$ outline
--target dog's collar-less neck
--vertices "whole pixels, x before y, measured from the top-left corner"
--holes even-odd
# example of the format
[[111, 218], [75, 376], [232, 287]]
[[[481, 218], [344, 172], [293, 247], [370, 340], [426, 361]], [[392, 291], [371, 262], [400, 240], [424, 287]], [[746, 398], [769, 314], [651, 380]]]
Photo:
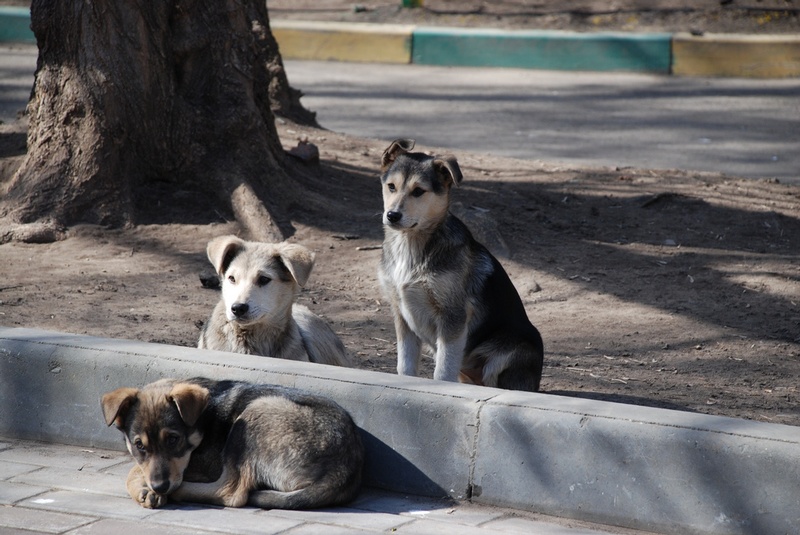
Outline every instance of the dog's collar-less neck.
[[259, 348], [270, 347], [270, 354], [278, 354], [293, 327], [292, 310], [290, 306], [285, 316], [275, 318], [268, 323], [262, 322], [256, 322], [244, 325], [239, 324], [233, 320], [228, 323], [239, 344], [250, 354], [261, 354]]

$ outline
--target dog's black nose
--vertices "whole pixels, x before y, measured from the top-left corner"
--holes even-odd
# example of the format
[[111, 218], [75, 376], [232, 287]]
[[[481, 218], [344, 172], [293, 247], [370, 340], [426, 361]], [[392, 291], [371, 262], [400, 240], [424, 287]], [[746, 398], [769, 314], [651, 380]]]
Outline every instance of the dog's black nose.
[[235, 303], [231, 306], [231, 310], [235, 317], [241, 317], [247, 314], [249, 309], [249, 305], [245, 303]]
[[404, 215], [400, 212], [396, 211], [387, 211], [386, 216], [387, 220], [391, 223], [396, 223], [400, 221]]
[[170, 481], [167, 479], [159, 481], [150, 481], [150, 488], [158, 494], [164, 494], [169, 491], [170, 485]]

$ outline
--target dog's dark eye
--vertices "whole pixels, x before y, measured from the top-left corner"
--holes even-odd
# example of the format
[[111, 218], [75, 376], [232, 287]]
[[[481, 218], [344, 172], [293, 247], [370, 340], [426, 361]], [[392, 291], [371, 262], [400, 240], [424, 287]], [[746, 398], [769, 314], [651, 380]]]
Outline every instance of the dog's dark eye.
[[396, 188], [394, 184], [393, 183], [389, 183], [388, 185], [387, 183], [387, 187], [390, 192], [395, 192], [396, 190]]
[[257, 280], [257, 285], [261, 287], [262, 287], [270, 283], [272, 279], [266, 276], [259, 276]]
[[169, 435], [166, 439], [165, 441], [167, 446], [170, 447], [174, 447], [178, 445], [180, 438], [176, 435]]
[[138, 438], [134, 440], [134, 445], [137, 450], [141, 452], [145, 452], [146, 449], [141, 439]]
[[227, 277], [228, 281], [234, 284], [235, 284], [236, 281], [234, 276], [231, 275]]
[[415, 197], [421, 197], [425, 192], [426, 191], [419, 187], [416, 187], [411, 193], [412, 196]]

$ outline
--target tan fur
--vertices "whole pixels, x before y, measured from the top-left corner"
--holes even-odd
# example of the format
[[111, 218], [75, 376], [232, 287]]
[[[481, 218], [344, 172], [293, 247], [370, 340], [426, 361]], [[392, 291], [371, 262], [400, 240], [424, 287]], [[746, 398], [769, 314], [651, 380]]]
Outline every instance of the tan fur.
[[350, 366], [351, 362], [340, 340], [327, 324], [306, 307], [293, 304], [301, 288], [307, 282], [314, 264], [314, 254], [301, 245], [285, 243], [272, 244], [245, 241], [233, 236], [221, 236], [208, 243], [207, 255], [219, 275], [222, 286], [222, 298], [215, 307], [198, 341], [198, 348], [210, 349], [343, 366]]
[[[164, 380], [152, 384], [144, 394], [140, 390], [132, 388], [121, 388], [105, 394], [100, 401], [107, 425], [115, 424], [119, 428], [126, 427], [125, 417], [136, 403], [136, 412], [147, 418], [156, 419], [165, 403], [174, 403], [183, 419], [193, 425], [207, 405], [209, 393], [206, 389], [196, 385], [176, 384], [172, 381]], [[163, 505], [164, 501], [161, 496], [153, 491], [152, 487], [162, 480], [164, 472], [168, 474], [169, 490], [165, 494], [174, 491], [182, 482], [182, 476], [188, 464], [191, 453], [201, 442], [203, 435], [196, 433], [187, 438], [186, 454], [179, 456], [156, 456], [148, 457], [135, 465], [129, 473], [126, 485], [130, 495], [144, 507], [153, 508]], [[158, 443], [170, 438], [168, 431], [159, 429], [156, 435], [145, 433], [138, 434], [133, 437], [125, 436], [126, 445], [130, 453], [135, 456], [137, 450], [152, 449]]]
[[[141, 389], [121, 388], [103, 395], [101, 403], [106, 424], [115, 425], [123, 432], [127, 446], [136, 463], [129, 473], [126, 486], [131, 497], [144, 508], [160, 508], [170, 500], [195, 502], [234, 507], [249, 505], [268, 508], [305, 508], [339, 504], [351, 500], [359, 490], [363, 459], [363, 448], [356, 427], [345, 411], [330, 400], [283, 387], [195, 378], [185, 381], [164, 378]], [[220, 430], [229, 430], [226, 437]]]
[[396, 140], [383, 152], [381, 181], [384, 207], [383, 220], [385, 236], [379, 273], [380, 285], [392, 308], [397, 338], [398, 374], [416, 375], [423, 344], [433, 349], [435, 362], [434, 379], [526, 390], [538, 390], [542, 361], [541, 336], [528, 320], [519, 296], [502, 267], [486, 248], [476, 242], [465, 225], [449, 212], [451, 189], [462, 181], [462, 175], [456, 159], [451, 156], [435, 157], [409, 152], [415, 144], [410, 140]]

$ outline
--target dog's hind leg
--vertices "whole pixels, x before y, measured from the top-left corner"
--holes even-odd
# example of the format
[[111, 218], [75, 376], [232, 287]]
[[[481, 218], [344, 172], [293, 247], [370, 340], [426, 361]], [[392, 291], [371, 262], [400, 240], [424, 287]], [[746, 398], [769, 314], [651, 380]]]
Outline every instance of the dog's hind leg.
[[337, 496], [328, 489], [316, 489], [311, 487], [289, 492], [282, 492], [274, 490], [260, 490], [251, 492], [247, 504], [253, 506], [265, 509], [286, 509], [291, 510], [308, 509], [332, 506], [343, 504], [352, 500], [354, 496], [346, 495]]
[[258, 490], [251, 492], [247, 504], [266, 509], [307, 509], [343, 505], [355, 499], [360, 488], [361, 472], [351, 474], [343, 480], [341, 471], [334, 470], [325, 475], [320, 479], [303, 488], [294, 491]]
[[521, 343], [507, 357], [508, 366], [499, 373], [496, 378], [496, 386], [503, 389], [535, 392], [539, 390], [543, 364], [543, 356], [540, 349], [529, 343]]

